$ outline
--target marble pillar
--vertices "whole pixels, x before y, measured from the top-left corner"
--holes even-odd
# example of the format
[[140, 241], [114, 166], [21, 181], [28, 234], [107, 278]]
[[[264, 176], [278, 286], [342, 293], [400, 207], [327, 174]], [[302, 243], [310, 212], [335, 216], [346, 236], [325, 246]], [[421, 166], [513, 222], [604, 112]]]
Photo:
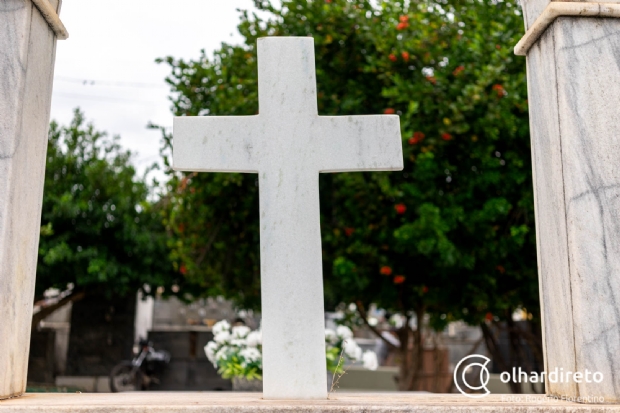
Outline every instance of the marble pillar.
[[[590, 381], [573, 377], [555, 383], [547, 379], [546, 394], [563, 397], [580, 398], [587, 403], [604, 401], [608, 403], [620, 403], [620, 19], [615, 18], [620, 0], [600, 4], [538, 0], [523, 0], [523, 8], [526, 28], [531, 36], [528, 48], [515, 47], [517, 54], [526, 54], [535, 197], [537, 241], [546, 372], [590, 372]], [[596, 372], [601, 372], [600, 383], [591, 376]]]
[[0, 322], [0, 399], [18, 396], [25, 391], [34, 291], [37, 256], [51, 98], [56, 39], [58, 35], [59, 22], [57, 14], [60, 6], [60, 0], [1, 0], [0, 5], [0, 314], [2, 318]]

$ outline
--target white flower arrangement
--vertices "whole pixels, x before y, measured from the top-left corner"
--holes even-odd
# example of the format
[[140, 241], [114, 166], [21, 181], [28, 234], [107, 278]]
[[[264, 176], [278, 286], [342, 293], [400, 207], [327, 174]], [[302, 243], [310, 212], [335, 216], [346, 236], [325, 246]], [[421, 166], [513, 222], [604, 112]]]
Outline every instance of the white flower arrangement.
[[225, 320], [223, 320], [213, 325], [212, 332], [215, 336], [220, 333], [225, 331], [228, 332], [231, 328], [230, 324]]
[[217, 323], [213, 326], [212, 331], [214, 335], [214, 339], [205, 346], [205, 351], [207, 358], [214, 366], [224, 378], [243, 377], [249, 380], [258, 379], [262, 379], [262, 341], [260, 332], [252, 331], [247, 326], [235, 326], [231, 328], [230, 324], [225, 320]]
[[[236, 377], [241, 377], [251, 380], [262, 380], [262, 333], [258, 331], [251, 331], [247, 326], [237, 326], [231, 327], [227, 321], [220, 321], [213, 326], [214, 339], [205, 346], [205, 351], [207, 358], [224, 378], [230, 379]], [[326, 353], [326, 367], [328, 371], [341, 373], [343, 368], [340, 362], [341, 355], [353, 362], [361, 362], [365, 369], [376, 370], [378, 366], [376, 354], [371, 351], [363, 352], [354, 340], [352, 331], [348, 327], [340, 326], [335, 331], [327, 329], [325, 333]]]

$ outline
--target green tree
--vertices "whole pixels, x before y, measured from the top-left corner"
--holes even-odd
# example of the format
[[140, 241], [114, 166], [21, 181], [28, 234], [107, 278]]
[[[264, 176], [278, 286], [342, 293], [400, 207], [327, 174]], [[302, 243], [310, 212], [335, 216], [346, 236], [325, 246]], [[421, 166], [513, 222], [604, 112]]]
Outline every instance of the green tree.
[[149, 188], [144, 179], [139, 179], [130, 161], [131, 153], [120, 148], [117, 137], [108, 138], [106, 133], [95, 130], [93, 124], [86, 124], [83, 113], [77, 108], [70, 126], [62, 127], [55, 122], [51, 123], [49, 134], [36, 288], [37, 296], [50, 287], [65, 289], [68, 284], [74, 284], [74, 299], [82, 298], [85, 293], [103, 294], [109, 297], [133, 294], [146, 286], [171, 286], [176, 280], [169, 259], [165, 229], [161, 222], [161, 208], [155, 203], [149, 201]]
[[[240, 46], [223, 44], [211, 59], [203, 52], [197, 60], [165, 59], [171, 68], [170, 82], [175, 115], [248, 115], [257, 114], [256, 39], [263, 36], [312, 36], [315, 41], [319, 110], [322, 115], [395, 113], [400, 115], [405, 161], [404, 172], [331, 174], [321, 175], [321, 202], [326, 298], [329, 308], [340, 302], [355, 302], [362, 316], [370, 302], [421, 320], [427, 313], [432, 328], [441, 329], [450, 321], [459, 320], [482, 325], [490, 349], [499, 357], [490, 326], [504, 320], [511, 324], [513, 310], [524, 307], [537, 324], [539, 316], [527, 103], [524, 60], [513, 55], [512, 48], [523, 32], [522, 17], [516, 2], [483, 0], [380, 1], [376, 6], [370, 0], [283, 0], [280, 7], [261, 0], [256, 5], [271, 16], [266, 20], [242, 11], [239, 30], [246, 43]], [[170, 170], [170, 204], [166, 223], [172, 232], [173, 259], [188, 281], [211, 293], [223, 294], [248, 307], [259, 305], [258, 196], [256, 177], [250, 174], [177, 174]], [[406, 324], [399, 331], [401, 358], [400, 389], [415, 389], [421, 372], [422, 332]], [[535, 348], [540, 349], [536, 333], [526, 332]]]

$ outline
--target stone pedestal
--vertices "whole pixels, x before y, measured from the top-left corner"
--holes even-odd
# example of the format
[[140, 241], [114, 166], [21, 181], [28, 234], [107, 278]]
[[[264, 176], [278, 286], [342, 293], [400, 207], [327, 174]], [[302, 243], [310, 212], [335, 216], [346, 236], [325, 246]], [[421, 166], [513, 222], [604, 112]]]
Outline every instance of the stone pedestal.
[[2, 317], [0, 324], [0, 399], [22, 394], [25, 389], [32, 314], [46, 153], [56, 39], [64, 28], [58, 19], [60, 0], [1, 0], [0, 5], [0, 313]]
[[620, 19], [614, 17], [620, 14], [619, 1], [598, 4], [550, 2], [546, 0], [524, 0], [523, 4], [528, 40], [519, 44], [533, 44], [528, 48], [514, 48], [518, 54], [527, 54], [528, 91], [534, 173], [536, 220], [546, 374], [556, 369], [560, 372], [602, 372], [602, 382], [571, 379], [555, 383], [547, 381], [547, 394], [566, 397], [603, 397], [607, 403], [620, 403]]

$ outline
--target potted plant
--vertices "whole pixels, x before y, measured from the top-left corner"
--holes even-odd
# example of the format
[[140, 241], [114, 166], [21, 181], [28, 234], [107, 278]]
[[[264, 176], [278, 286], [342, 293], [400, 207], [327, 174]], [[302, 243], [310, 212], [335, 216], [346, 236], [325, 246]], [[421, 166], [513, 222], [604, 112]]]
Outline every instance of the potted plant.
[[[233, 390], [240, 391], [262, 391], [262, 335], [260, 330], [253, 331], [245, 326], [231, 326], [226, 320], [216, 323], [213, 328], [214, 339], [205, 346], [206, 356], [223, 378], [231, 379], [233, 384]], [[347, 359], [353, 362], [361, 362], [366, 369], [375, 370], [378, 366], [376, 354], [371, 351], [363, 352], [354, 340], [352, 331], [347, 326], [340, 326], [334, 331], [329, 329], [325, 330], [326, 354], [326, 369], [333, 374], [341, 374], [343, 370], [343, 361]], [[331, 379], [328, 383], [331, 387]]]

